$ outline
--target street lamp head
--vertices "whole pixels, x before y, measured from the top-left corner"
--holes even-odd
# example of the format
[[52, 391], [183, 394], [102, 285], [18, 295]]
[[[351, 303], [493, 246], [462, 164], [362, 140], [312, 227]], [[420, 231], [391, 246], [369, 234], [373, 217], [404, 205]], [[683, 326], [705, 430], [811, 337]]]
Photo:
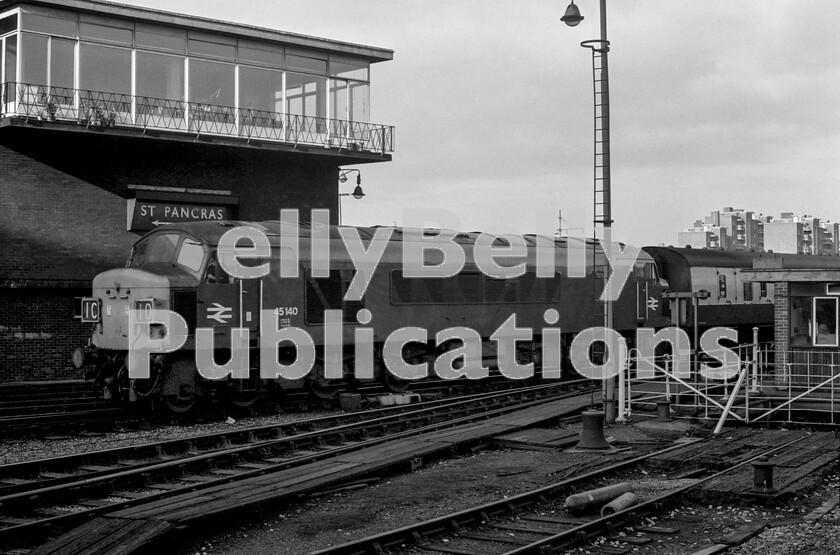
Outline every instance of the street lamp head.
[[359, 185], [361, 184], [361, 175], [360, 170], [356, 169], [350, 169], [348, 170], [344, 170], [340, 172], [338, 179], [339, 183], [344, 183], [348, 181], [347, 175], [353, 172], [357, 174], [356, 184]]
[[566, 24], [571, 27], [577, 26], [584, 18], [580, 13], [578, 7], [574, 4], [574, 0], [570, 4], [567, 8], [563, 17], [559, 18]]
[[358, 200], [365, 196], [365, 195], [359, 183], [357, 185], [351, 194], [354, 198]]

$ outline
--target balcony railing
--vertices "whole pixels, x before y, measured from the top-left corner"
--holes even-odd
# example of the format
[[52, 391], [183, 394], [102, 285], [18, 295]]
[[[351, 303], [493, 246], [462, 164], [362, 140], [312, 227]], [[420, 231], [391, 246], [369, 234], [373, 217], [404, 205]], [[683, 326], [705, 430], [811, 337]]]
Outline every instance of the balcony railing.
[[389, 126], [324, 118], [175, 100], [11, 82], [2, 85], [2, 102], [0, 112], [2, 116], [70, 123], [98, 128], [125, 127], [143, 130], [169, 131], [199, 136], [204, 135], [240, 138], [247, 142], [254, 140], [292, 144], [312, 145], [356, 151], [386, 153], [394, 151], [394, 127]]

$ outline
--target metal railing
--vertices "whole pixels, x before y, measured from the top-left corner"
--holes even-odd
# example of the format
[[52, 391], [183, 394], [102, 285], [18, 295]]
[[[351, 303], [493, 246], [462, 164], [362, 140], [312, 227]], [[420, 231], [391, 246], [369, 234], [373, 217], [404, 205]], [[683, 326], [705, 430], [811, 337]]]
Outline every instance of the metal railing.
[[[642, 361], [637, 357], [630, 359], [623, 377], [622, 386], [626, 391], [625, 404], [620, 413], [629, 415], [637, 406], [668, 400], [677, 413], [708, 420], [718, 420], [717, 432], [727, 420], [745, 423], [775, 421], [790, 423], [820, 422], [830, 424], [840, 423], [840, 352], [812, 351], [778, 351], [771, 345], [748, 344], [733, 348], [738, 358], [729, 370], [729, 379], [712, 379], [695, 370], [701, 361], [690, 360], [691, 373], [679, 376], [674, 370], [675, 362], [669, 355]], [[654, 367], [654, 376], [643, 378], [638, 370], [643, 364]]]
[[15, 82], [7, 82], [2, 84], [2, 101], [0, 105], [0, 116], [70, 123], [99, 128], [116, 127], [128, 127], [142, 130], [169, 131], [178, 133], [240, 138], [246, 141], [256, 140], [283, 143], [312, 145], [356, 151], [386, 153], [394, 151], [394, 128], [391, 126], [241, 108], [204, 103], [129, 95]]

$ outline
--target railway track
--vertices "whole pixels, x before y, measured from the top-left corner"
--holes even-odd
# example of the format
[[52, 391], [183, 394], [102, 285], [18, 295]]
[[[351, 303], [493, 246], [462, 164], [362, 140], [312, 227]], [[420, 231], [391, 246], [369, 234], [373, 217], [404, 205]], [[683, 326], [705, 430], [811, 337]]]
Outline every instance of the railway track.
[[524, 388], [498, 393], [478, 394], [455, 400], [442, 400], [325, 417], [284, 424], [263, 426], [67, 456], [0, 466], [0, 544], [75, 525], [97, 515], [151, 501], [292, 467], [435, 429], [463, 424], [579, 393], [580, 384], [559, 383]]
[[690, 481], [687, 485], [682, 481], [664, 493], [635, 505], [602, 517], [582, 516], [568, 513], [563, 506], [566, 497], [581, 491], [622, 482], [622, 474], [643, 464], [650, 459], [683, 447], [685, 445], [674, 445], [495, 502], [489, 503], [318, 551], [314, 555], [412, 554], [505, 555], [540, 555], [563, 552], [601, 537], [622, 547], [614, 548], [601, 544], [590, 546], [595, 553], [624, 553], [636, 547], [675, 533], [677, 529], [649, 525], [650, 518], [661, 515], [693, 489], [708, 481], [718, 479], [758, 459], [783, 450], [804, 439], [798, 438], [731, 465], [716, 473]]
[[134, 413], [97, 397], [90, 384], [85, 382], [46, 382], [42, 384], [11, 384], [0, 386], [0, 437], [6, 438], [39, 433], [43, 435], [54, 435], [69, 431], [84, 430], [86, 426], [104, 428], [110, 428], [122, 417]]
[[[174, 415], [140, 406], [123, 406], [93, 397], [91, 392], [77, 387], [62, 386], [54, 395], [38, 387], [37, 392], [24, 393], [24, 386], [19, 386], [20, 394], [0, 401], [0, 438], [41, 437], [47, 438], [77, 434], [97, 433], [167, 424], [191, 424], [204, 421], [217, 421], [228, 416], [240, 417], [288, 412], [304, 412], [315, 409], [339, 409], [339, 399], [321, 399], [304, 392], [291, 393], [279, 399], [264, 398], [254, 407], [246, 409], [212, 403], [192, 413], [180, 415]], [[515, 388], [522, 384], [502, 377], [492, 377], [478, 382], [467, 380], [431, 380], [415, 383], [407, 393], [416, 393], [426, 396], [464, 395], [472, 391], [485, 392]], [[367, 399], [389, 393], [382, 387], [368, 385], [355, 391]], [[539, 383], [535, 380], [526, 383]]]

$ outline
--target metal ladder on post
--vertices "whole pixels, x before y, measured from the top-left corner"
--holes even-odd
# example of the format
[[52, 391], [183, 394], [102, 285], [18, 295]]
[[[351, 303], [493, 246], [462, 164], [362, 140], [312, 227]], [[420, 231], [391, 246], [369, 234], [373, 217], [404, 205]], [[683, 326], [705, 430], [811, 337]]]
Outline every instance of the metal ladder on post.
[[[596, 238], [599, 230], [604, 231], [612, 228], [612, 211], [610, 199], [610, 99], [609, 82], [607, 78], [607, 53], [609, 49], [609, 42], [594, 40], [581, 43], [592, 50], [592, 80], [595, 103], [595, 158], [594, 162], [595, 176], [594, 199], [593, 198], [594, 214], [593, 222]], [[605, 256], [598, 257], [593, 250], [593, 270], [597, 276], [603, 276], [602, 291], [609, 274], [610, 266]], [[605, 316], [604, 303], [598, 305], [600, 316]], [[613, 237], [607, 237], [602, 234], [601, 240], [611, 241]], [[605, 320], [600, 320], [599, 325], [605, 324]]]
[[[605, 250], [610, 249], [612, 220], [610, 193], [610, 121], [608, 67], [609, 42], [604, 40], [592, 40], [581, 43], [582, 46], [590, 48], [592, 53], [594, 105], [594, 164], [593, 233], [596, 240], [592, 247], [593, 267], [593, 308], [592, 317], [593, 325], [609, 329], [613, 327], [610, 303], [600, 300], [601, 294], [605, 291], [611, 270]], [[605, 342], [601, 341], [593, 344], [591, 356], [594, 363], [602, 363], [606, 361], [607, 350]], [[601, 249], [599, 249], [597, 239], [601, 239]]]

